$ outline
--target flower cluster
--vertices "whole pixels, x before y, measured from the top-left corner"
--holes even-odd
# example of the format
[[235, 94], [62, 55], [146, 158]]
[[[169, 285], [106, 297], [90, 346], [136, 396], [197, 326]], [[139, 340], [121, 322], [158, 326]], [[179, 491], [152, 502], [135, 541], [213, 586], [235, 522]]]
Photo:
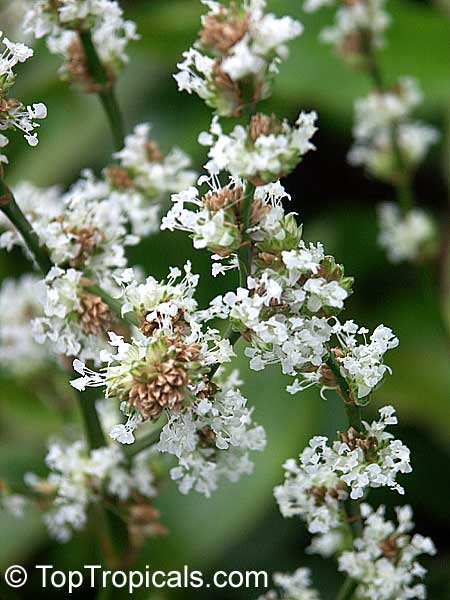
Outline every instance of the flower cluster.
[[212, 491], [217, 490], [218, 479], [225, 478], [233, 482], [237, 481], [241, 475], [251, 473], [254, 467], [249, 457], [249, 451], [262, 451], [265, 446], [265, 433], [263, 428], [254, 424], [252, 420], [252, 410], [246, 406], [247, 401], [236, 387], [236, 374], [234, 373], [217, 388], [214, 384], [205, 385], [189, 409], [172, 415], [164, 427], [157, 447], [160, 452], [165, 452], [175, 455], [178, 459], [178, 465], [170, 471], [172, 479], [178, 481], [180, 491], [185, 494], [193, 489], [209, 497]]
[[63, 56], [64, 63], [61, 69], [61, 75], [69, 80], [83, 84], [87, 91], [99, 91], [88, 68], [86, 56], [80, 37], [85, 32], [91, 32], [93, 42], [101, 60], [105, 66], [109, 77], [112, 81], [127, 59], [126, 48], [129, 41], [138, 39], [135, 22], [124, 20], [122, 10], [116, 0], [80, 0], [32, 0], [23, 20], [23, 32], [34, 35], [37, 39], [45, 37], [50, 52]]
[[228, 362], [234, 353], [228, 340], [222, 339], [218, 331], [210, 328], [204, 328], [196, 314], [196, 304], [192, 297], [199, 278], [192, 274], [188, 263], [185, 268], [185, 279], [176, 283], [182, 272], [176, 269], [171, 270], [168, 281], [159, 284], [151, 277], [143, 284], [137, 285], [133, 282], [124, 289], [124, 311], [131, 307], [136, 308], [140, 327], [140, 335], [126, 343], [122, 336], [109, 332], [110, 345], [118, 350], [114, 353], [103, 351], [100, 358], [107, 365], [100, 374], [92, 371], [79, 361], [75, 361], [75, 370], [83, 376], [72, 382], [73, 386], [81, 390], [88, 386], [106, 386], [106, 396], [121, 401], [121, 408], [129, 418], [126, 426], [118, 426], [111, 434], [122, 443], [133, 443], [133, 432], [137, 424], [145, 420], [157, 419], [164, 410], [178, 412], [191, 404], [204, 387], [208, 372], [212, 366]]
[[[13, 187], [13, 193], [17, 203], [28, 220], [34, 225], [43, 219], [48, 220], [55, 219], [60, 215], [62, 210], [61, 191], [58, 186], [54, 186], [46, 188], [40, 188], [29, 182], [23, 181]], [[4, 248], [9, 251], [15, 245], [19, 244], [23, 246], [22, 238], [18, 234], [11, 222], [0, 212], [0, 248]]]
[[56, 266], [51, 268], [44, 280], [39, 282], [38, 296], [43, 308], [43, 315], [34, 319], [31, 324], [34, 339], [40, 344], [48, 344], [55, 353], [68, 357], [79, 356], [84, 360], [93, 360], [98, 365], [100, 351], [106, 347], [106, 332], [118, 326], [112, 313], [104, 301], [97, 295], [90, 292], [86, 289], [82, 272], [71, 268], [64, 270]]
[[396, 509], [398, 524], [397, 526], [391, 521], [385, 519], [385, 508], [381, 505], [375, 512], [369, 505], [362, 503], [361, 509], [364, 525], [362, 535], [354, 541], [354, 550], [344, 552], [338, 557], [339, 569], [358, 582], [356, 597], [371, 600], [406, 600], [412, 598], [426, 599], [425, 586], [421, 582], [427, 570], [416, 560], [419, 555], [424, 554], [434, 555], [436, 551], [432, 540], [419, 534], [409, 534], [414, 526], [411, 507], [407, 505]]
[[[123, 269], [126, 265], [124, 246], [137, 243], [138, 238], [127, 233], [127, 220], [122, 207], [125, 201], [119, 192], [111, 191], [107, 183], [96, 179], [90, 171], [84, 171], [81, 178], [65, 193], [58, 198], [57, 188], [41, 190], [28, 186], [21, 186], [17, 199], [40, 241], [41, 245], [46, 247], [54, 264], [62, 268], [82, 269], [86, 277], [92, 277], [100, 283], [108, 283], [115, 269]], [[6, 236], [1, 238], [1, 244], [10, 248], [15, 243], [22, 244], [21, 237], [9, 231]]]
[[[384, 9], [386, 0], [355, 0], [350, 2], [343, 2], [336, 11], [334, 24], [323, 29], [320, 35], [322, 41], [333, 45], [340, 54], [349, 61], [358, 61], [365, 60], [364, 56], [368, 47], [380, 48], [384, 43], [384, 32], [390, 24], [390, 17]], [[334, 4], [334, 0], [305, 0], [304, 7], [305, 11], [312, 12], [324, 6]]]
[[125, 137], [124, 147], [113, 156], [118, 162], [104, 170], [105, 179], [110, 183], [112, 189], [121, 193], [123, 209], [131, 226], [132, 233], [140, 237], [146, 236], [157, 230], [159, 226], [160, 205], [169, 194], [181, 191], [194, 183], [196, 175], [190, 168], [191, 160], [180, 148], [174, 148], [165, 156], [159, 147], [158, 143], [149, 137], [151, 126], [147, 123], [143, 123], [136, 126], [133, 133]]
[[37, 299], [38, 278], [33, 275], [24, 275], [17, 280], [11, 279], [5, 279], [2, 283], [0, 290], [0, 363], [3, 369], [15, 375], [25, 376], [25, 375], [38, 372], [48, 359], [48, 348], [37, 344], [32, 335], [31, 326], [31, 319], [42, 315], [42, 307]]
[[[358, 399], [368, 396], [378, 385], [382, 380], [386, 372], [390, 372], [390, 368], [383, 363], [384, 354], [389, 350], [398, 347], [399, 341], [390, 328], [380, 325], [372, 332], [368, 342], [366, 336], [369, 332], [368, 328], [358, 326], [354, 321], [350, 320], [341, 325], [335, 326], [334, 331], [340, 343], [340, 349], [334, 351], [341, 373], [349, 385], [352, 396]], [[358, 343], [357, 335], [361, 337], [364, 343]]]
[[293, 574], [279, 573], [274, 573], [273, 580], [279, 591], [280, 592], [270, 591], [263, 596], [261, 596], [258, 600], [287, 600], [320, 600], [318, 592], [311, 587], [311, 575], [309, 569], [303, 568], [298, 568]]
[[379, 229], [378, 240], [379, 245], [385, 250], [389, 260], [394, 263], [405, 261], [415, 261], [428, 256], [433, 252], [437, 239], [437, 231], [433, 220], [428, 214], [419, 208], [412, 208], [403, 214], [398, 206], [393, 203], [384, 203], [378, 207], [378, 225]]
[[[202, 176], [198, 182], [200, 186], [206, 183], [208, 191], [202, 195], [195, 186], [172, 196], [173, 205], [162, 221], [161, 229], [189, 231], [196, 249], [206, 248], [214, 254], [213, 259], [220, 261], [235, 253], [245, 243], [244, 238], [248, 234], [254, 239], [278, 238], [284, 235], [283, 211], [280, 204], [281, 199], [289, 196], [279, 183], [259, 186], [254, 190], [239, 178], [230, 177], [230, 182], [225, 187], [221, 184], [218, 175]], [[242, 207], [246, 197], [250, 200], [251, 206], [248, 227], [243, 223]], [[237, 268], [237, 262], [232, 260], [229, 266], [217, 263], [213, 266], [213, 274], [222, 273], [229, 268]]]
[[293, 127], [286, 120], [280, 121], [273, 115], [269, 116], [261, 113], [252, 116], [249, 125], [245, 127], [238, 125], [228, 134], [224, 133], [217, 117], [213, 118], [210, 131], [201, 133], [199, 137], [199, 143], [210, 147], [208, 155], [210, 159], [205, 166], [208, 171], [216, 174], [225, 170], [233, 176], [247, 179], [255, 185], [262, 185], [275, 181], [291, 172], [300, 161], [304, 154], [315, 148], [311, 141], [312, 137], [317, 130], [315, 123], [318, 115], [314, 112], [307, 113], [301, 112]]
[[[44, 103], [36, 103], [27, 107], [20, 101], [10, 96], [11, 89], [15, 82], [16, 76], [14, 69], [19, 63], [23, 63], [33, 56], [33, 50], [21, 43], [14, 43], [4, 36], [0, 30], [0, 41], [6, 49], [0, 55], [0, 132], [13, 129], [20, 130], [31, 147], [39, 144], [36, 130], [40, 125], [36, 121], [47, 117], [47, 109]], [[8, 139], [4, 134], [0, 133], [0, 149], [8, 145]], [[0, 162], [8, 162], [5, 155], [0, 154]]]
[[421, 103], [422, 95], [416, 81], [409, 77], [402, 77], [392, 89], [385, 91], [374, 90], [365, 98], [355, 100], [355, 123], [353, 131], [355, 142], [348, 155], [349, 162], [354, 165], [362, 165], [374, 176], [396, 183], [404, 174], [400, 171], [413, 169], [425, 156], [430, 146], [438, 140], [438, 133], [435, 128], [421, 122], [411, 120], [411, 113]]
[[89, 452], [81, 440], [70, 444], [56, 442], [50, 443], [45, 462], [51, 473], [44, 480], [31, 473], [26, 474], [25, 481], [40, 499], [40, 505], [48, 506], [44, 520], [51, 536], [64, 543], [71, 538], [74, 531], [82, 530], [86, 524], [88, 508], [106, 498], [117, 505], [127, 523], [130, 535], [135, 535], [137, 527], [141, 529], [140, 536], [160, 534], [160, 526], [157, 522], [157, 513], [150, 503], [157, 494], [156, 479], [151, 467], [152, 451], [143, 452], [134, 458], [130, 467], [119, 447], [115, 446], [102, 447]]
[[284, 484], [275, 488], [275, 496], [284, 517], [300, 516], [305, 520], [311, 533], [327, 534], [332, 530], [343, 526], [343, 503], [349, 498], [358, 499], [363, 497], [368, 488], [386, 486], [402, 494], [404, 490], [397, 481], [398, 474], [411, 472], [409, 449], [400, 441], [395, 439], [385, 428], [396, 423], [395, 410], [390, 406], [380, 409], [380, 419], [371, 423], [363, 422], [364, 431], [358, 432], [352, 427], [330, 446], [326, 437], [316, 436], [310, 440], [308, 447], [300, 454], [299, 463], [291, 459], [284, 464], [286, 480]]
[[[123, 208], [125, 204], [124, 193], [112, 190], [107, 182], [95, 178], [91, 172], [87, 171], [64, 195], [56, 188], [41, 190], [29, 184], [22, 185], [17, 190], [17, 197], [42, 246], [46, 248], [54, 265], [41, 284], [40, 297], [44, 308], [43, 315], [34, 320], [32, 327], [36, 339], [39, 343], [50, 342], [56, 352], [70, 356], [79, 355], [85, 360], [90, 359], [98, 360], [98, 353], [104, 345], [104, 333], [117, 325], [107, 304], [95, 293], [89, 291], [90, 285], [99, 284], [109, 293], [118, 293], [119, 288], [114, 279], [127, 265], [125, 247], [138, 241], [137, 237], [128, 233], [128, 220]], [[23, 244], [21, 236], [13, 228], [9, 227], [0, 237], [0, 245], [9, 249], [15, 244]]]
[[341, 327], [334, 316], [342, 309], [351, 289], [352, 279], [344, 276], [343, 269], [332, 257], [326, 256], [322, 244], [306, 244], [301, 238], [301, 229], [297, 226], [293, 215], [287, 215], [278, 224], [282, 233], [278, 238], [268, 235], [255, 243], [256, 260], [254, 274], [247, 279], [247, 288], [240, 287], [235, 291], [213, 299], [208, 310], [204, 311], [205, 318], [217, 317], [229, 319], [234, 329], [240, 332], [251, 345], [244, 351], [251, 360], [250, 365], [253, 370], [260, 370], [269, 364], [280, 363], [284, 374], [302, 376], [302, 384], [298, 381], [288, 388], [293, 394], [311, 383], [324, 383], [322, 366], [329, 352], [328, 343]]
[[202, 17], [202, 26], [197, 43], [183, 54], [184, 60], [178, 64], [179, 72], [174, 76], [180, 90], [198, 94], [205, 102], [223, 116], [239, 116], [244, 108], [270, 95], [272, 79], [278, 71], [278, 65], [288, 54], [286, 43], [302, 34], [302, 27], [300, 23], [287, 16], [279, 18], [270, 13], [264, 14], [266, 0], [246, 0], [241, 3], [231, 3], [227, 6], [213, 0], [201, 0], [210, 11]]

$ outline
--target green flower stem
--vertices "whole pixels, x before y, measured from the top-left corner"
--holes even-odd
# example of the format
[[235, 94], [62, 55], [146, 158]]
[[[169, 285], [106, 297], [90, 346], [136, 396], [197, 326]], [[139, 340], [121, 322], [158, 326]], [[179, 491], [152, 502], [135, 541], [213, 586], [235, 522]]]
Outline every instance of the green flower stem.
[[[8, 218], [21, 235], [29, 251], [42, 272], [44, 276], [53, 266], [46, 249], [40, 246], [39, 240], [30, 223], [17, 204], [11, 191], [4, 181], [2, 172], [0, 170], [0, 209]], [[96, 508], [95, 524], [99, 532], [99, 538], [104, 556], [109, 566], [119, 565], [123, 546], [118, 540], [126, 538], [126, 532], [120, 531], [109, 512], [99, 504]], [[106, 441], [95, 405], [94, 399], [87, 394], [76, 393], [76, 397], [81, 414], [84, 429], [89, 448], [93, 450], [105, 446]], [[117, 311], [120, 317], [120, 309], [117, 302], [99, 287], [93, 285], [94, 293], [101, 294], [102, 299], [106, 302], [110, 301], [112, 304], [111, 308]], [[128, 322], [134, 318], [128, 314]]]
[[84, 50], [87, 64], [90, 74], [95, 82], [100, 88], [98, 94], [108, 120], [114, 140], [114, 145], [116, 150], [121, 150], [124, 145], [124, 131], [123, 118], [117, 100], [113, 86], [95, 48], [90, 31], [81, 31], [79, 34], [80, 40]]
[[354, 593], [357, 586], [357, 582], [349, 577], [345, 581], [338, 594], [335, 600], [350, 600], [353, 596]]
[[[348, 385], [345, 379], [340, 372], [339, 366], [333, 353], [330, 351], [330, 357], [327, 362], [327, 364], [335, 376], [339, 387], [340, 394], [343, 399], [348, 421], [348, 427], [354, 427], [359, 433], [362, 429], [362, 422], [361, 407], [354, 402]], [[361, 536], [362, 532], [362, 525], [360, 507], [360, 501], [347, 498], [344, 508], [350, 532], [353, 539]], [[352, 598], [357, 585], [356, 581], [349, 577], [344, 582], [338, 594], [336, 600], [349, 600]]]
[[95, 399], [92, 395], [92, 390], [88, 390], [83, 393], [76, 391], [76, 397], [81, 413], [83, 425], [90, 450], [94, 450], [107, 445], [105, 437], [95, 405]]
[[155, 423], [151, 431], [137, 440], [137, 441], [130, 445], [123, 448], [123, 452], [128, 460], [130, 460], [140, 452], [145, 450], [154, 444], [159, 440], [160, 432], [164, 426], [167, 422], [166, 415], [162, 415]]
[[250, 225], [251, 211], [252, 203], [256, 187], [248, 181], [246, 188], [246, 192], [242, 202], [241, 211], [242, 241], [241, 246], [238, 251], [239, 273], [239, 282], [241, 287], [247, 287], [247, 278], [251, 272], [252, 251], [251, 240], [247, 231]]
[[[398, 142], [397, 129], [397, 125], [393, 124], [391, 128], [391, 141], [397, 172], [397, 179], [394, 183], [397, 193], [398, 202], [404, 213], [414, 205], [414, 195], [412, 187], [411, 172], [404, 160], [401, 149]], [[362, 31], [362, 49], [365, 56], [365, 68], [370, 80], [377, 91], [382, 93], [388, 89], [376, 57], [370, 34]]]
[[19, 232], [33, 257], [40, 269], [45, 274], [50, 270], [52, 264], [45, 249], [40, 246], [38, 238], [31, 225], [16, 202], [12, 192], [5, 182], [2, 176], [0, 176], [0, 209]]

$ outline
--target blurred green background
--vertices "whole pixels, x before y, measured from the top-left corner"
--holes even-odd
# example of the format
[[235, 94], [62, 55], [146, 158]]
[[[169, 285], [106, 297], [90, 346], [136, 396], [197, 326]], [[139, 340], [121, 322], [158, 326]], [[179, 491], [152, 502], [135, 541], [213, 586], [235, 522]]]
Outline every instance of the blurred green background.
[[[267, 3], [274, 12], [298, 17], [305, 25], [305, 33], [291, 45], [290, 59], [283, 65], [272, 96], [260, 109], [293, 119], [302, 108], [318, 110], [320, 130], [315, 138], [317, 151], [309, 155], [285, 184], [293, 197], [291, 208], [299, 213], [308, 240], [320, 240], [355, 279], [355, 293], [347, 304], [346, 316], [372, 327], [381, 322], [393, 328], [400, 339], [400, 346], [387, 358], [395, 373], [376, 394], [367, 414], [373, 417], [380, 406], [390, 403], [397, 407], [400, 420], [398, 434], [412, 449], [414, 473], [404, 478], [406, 497], [374, 491], [371, 500], [392, 506], [406, 502], [414, 506], [418, 531], [432, 536], [438, 546], [439, 556], [423, 562], [429, 569], [429, 598], [440, 600], [450, 598], [447, 567], [450, 547], [448, 455], [449, 389], [448, 348], [439, 290], [439, 263], [418, 267], [389, 265], [376, 245], [375, 204], [393, 197], [392, 189], [347, 166], [345, 156], [351, 142], [352, 100], [368, 91], [370, 85], [363, 74], [343, 65], [317, 38], [319, 29], [332, 18], [332, 10], [309, 16], [302, 13], [300, 0], [274, 0]], [[252, 374], [238, 358], [245, 381], [244, 390], [268, 434], [267, 451], [255, 456], [255, 473], [236, 484], [224, 485], [209, 501], [198, 495], [181, 496], [172, 482], [156, 502], [171, 536], [150, 542], [141, 550], [138, 567], [175, 569], [186, 563], [192, 569], [215, 570], [258, 569], [290, 571], [301, 565], [313, 566], [314, 579], [325, 599], [334, 597], [341, 581], [332, 563], [304, 554], [310, 539], [299, 520], [282, 520], [272, 495], [273, 486], [282, 481], [282, 462], [297, 454], [313, 434], [333, 435], [346, 422], [338, 399], [321, 400], [315, 390], [293, 397], [284, 392], [284, 382], [277, 369]], [[196, 143], [198, 132], [208, 127], [210, 112], [197, 97], [178, 93], [172, 75], [183, 50], [194, 40], [203, 8], [197, 0], [132, 0], [121, 2], [128, 17], [137, 21], [142, 40], [129, 46], [130, 63], [117, 86], [128, 129], [145, 120], [154, 124], [153, 134], [165, 151], [176, 144], [191, 154], [198, 171], [205, 160], [204, 149]], [[22, 67], [16, 94], [25, 101], [44, 100], [50, 109], [36, 149], [29, 149], [18, 136], [10, 143], [7, 177], [10, 184], [24, 178], [40, 185], [70, 185], [82, 168], [91, 167], [98, 172], [108, 162], [112, 148], [110, 135], [97, 98], [81, 95], [57, 80], [58, 59], [49, 55], [43, 44], [37, 44], [35, 58]], [[447, 188], [448, 181], [449, 21], [441, 5], [425, 1], [400, 0], [387, 2], [393, 19], [380, 60], [387, 78], [393, 80], [402, 73], [418, 77], [426, 98], [419, 115], [441, 129], [443, 138], [416, 176], [415, 187], [420, 203], [429, 208], [440, 222], [444, 233], [448, 221]], [[76, 408], [67, 403], [64, 417], [54, 408], [46, 382], [13, 381], [4, 374], [0, 376], [0, 478], [19, 484], [26, 470], [41, 470], [47, 436], [60, 432], [67, 419], [76, 416]], [[0, 569], [14, 562], [31, 567], [37, 563], [50, 563], [61, 569], [73, 569], [95, 560], [95, 548], [89, 531], [62, 547], [49, 540], [36, 512], [19, 521], [0, 516]], [[163, 232], [130, 251], [130, 260], [157, 277], [164, 276], [169, 265], [182, 265], [187, 257], [202, 276], [200, 299], [204, 305], [211, 297], [235, 284], [233, 276], [214, 281], [209, 275], [209, 254], [194, 251], [185, 235]], [[20, 252], [0, 255], [1, 276], [18, 276], [29, 267]], [[258, 597], [258, 591], [229, 589], [213, 594], [219, 600]], [[192, 590], [134, 594], [139, 598], [191, 598]], [[39, 585], [32, 579], [17, 598], [39, 598]], [[11, 38], [15, 35], [4, 21], [0, 26]], [[62, 597], [55, 591], [47, 590], [46, 598]], [[195, 597], [206, 598], [212, 595], [195, 590]], [[83, 597], [90, 598], [93, 591], [86, 590]], [[66, 387], [57, 391], [63, 398]]]

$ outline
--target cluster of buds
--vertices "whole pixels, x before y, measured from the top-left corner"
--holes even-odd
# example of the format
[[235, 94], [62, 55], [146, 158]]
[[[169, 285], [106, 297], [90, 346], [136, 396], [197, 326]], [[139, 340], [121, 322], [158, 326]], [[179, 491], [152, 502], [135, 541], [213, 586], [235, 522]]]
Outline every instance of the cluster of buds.
[[[91, 171], [84, 171], [81, 178], [65, 193], [60, 193], [56, 187], [45, 190], [34, 189], [28, 185], [19, 189], [17, 199], [31, 224], [42, 246], [46, 248], [53, 264], [65, 269], [70, 268], [81, 270], [86, 277], [92, 277], [98, 282], [111, 286], [111, 279], [115, 270], [125, 268], [126, 262], [124, 247], [137, 243], [138, 238], [127, 233], [127, 217], [122, 208], [125, 203], [119, 192], [111, 192], [108, 184], [95, 178]], [[1, 245], [10, 248], [15, 244], [23, 244], [21, 236], [15, 231], [10, 229], [0, 240]]]
[[108, 354], [107, 365], [104, 373], [91, 372], [84, 364], [77, 360], [74, 364], [74, 369], [83, 376], [71, 382], [73, 386], [81, 390], [88, 386], [106, 385], [106, 398], [115, 399], [121, 403], [121, 410], [139, 422], [158, 419], [163, 410], [178, 412], [192, 400], [197, 385], [202, 379], [202, 345], [195, 343], [188, 344], [176, 338], [168, 338], [157, 333], [145, 340], [132, 340], [131, 344], [110, 332], [111, 345], [117, 346], [117, 354]]
[[[40, 125], [35, 121], [46, 118], [47, 114], [47, 107], [42, 103], [36, 103], [30, 106], [26, 106], [20, 101], [10, 96], [10, 91], [15, 81], [16, 77], [14, 70], [18, 63], [23, 63], [33, 55], [33, 50], [21, 43], [14, 43], [5, 37], [2, 39], [2, 33], [0, 30], [0, 41], [6, 49], [0, 55], [0, 132], [12, 129], [16, 129], [22, 132], [27, 142], [32, 146], [37, 146], [38, 140], [35, 130]], [[8, 143], [8, 139], [4, 134], [0, 133], [0, 148], [5, 147]], [[0, 154], [0, 162], [8, 162], [6, 156]]]
[[208, 154], [210, 160], [205, 166], [210, 173], [218, 173], [225, 170], [234, 177], [239, 177], [247, 180], [257, 186], [273, 182], [289, 174], [298, 164], [307, 152], [314, 149], [311, 139], [317, 129], [315, 123], [318, 115], [314, 112], [307, 113], [301, 112], [293, 127], [286, 120], [280, 121], [273, 115], [268, 116], [261, 113], [252, 116], [249, 125], [245, 127], [238, 125], [228, 134], [224, 133], [217, 117], [214, 117], [209, 132], [200, 133], [199, 139], [200, 143], [210, 147]]
[[[143, 284], [132, 283], [123, 287], [124, 311], [135, 311], [140, 327], [139, 336], [126, 343], [122, 337], [110, 332], [110, 345], [117, 348], [116, 353], [102, 352], [99, 359], [107, 365], [100, 374], [90, 370], [78, 359], [74, 364], [75, 370], [83, 376], [72, 382], [73, 386], [81, 390], [88, 386], [106, 386], [106, 397], [116, 399], [121, 405], [121, 409], [128, 417], [127, 425], [117, 425], [111, 435], [123, 443], [134, 442], [133, 431], [140, 422], [158, 419], [162, 412], [177, 413], [192, 402], [205, 383], [204, 377], [213, 366], [229, 361], [233, 353], [230, 343], [215, 330], [208, 328], [204, 329], [196, 311], [197, 305], [193, 297], [199, 278], [192, 274], [189, 262], [185, 267], [185, 277], [180, 280], [181, 270], [171, 269], [167, 282], [158, 283], [151, 277]], [[132, 276], [131, 269], [124, 273], [122, 282]]]
[[178, 64], [179, 72], [174, 76], [180, 90], [196, 93], [221, 116], [239, 116], [247, 106], [253, 106], [259, 101], [269, 96], [271, 91], [271, 82], [278, 70], [278, 63], [287, 56], [286, 43], [302, 33], [302, 27], [300, 23], [287, 16], [279, 18], [270, 13], [264, 15], [265, 0], [246, 0], [242, 2], [230, 2], [228, 6], [212, 0], [201, 0], [209, 9], [208, 13], [202, 17], [202, 28], [195, 46], [183, 54], [184, 60]]
[[254, 250], [256, 257], [253, 274], [247, 278], [247, 286], [213, 299], [208, 310], [204, 311], [205, 318], [229, 319], [234, 329], [240, 332], [251, 345], [244, 351], [250, 359], [251, 369], [260, 370], [269, 364], [280, 363], [284, 373], [296, 376], [301, 375], [302, 382], [296, 381], [287, 389], [292, 393], [302, 390], [307, 384], [329, 385], [324, 380], [323, 364], [329, 352], [329, 343], [337, 326], [332, 324], [343, 307], [345, 300], [351, 292], [352, 279], [345, 276], [342, 266], [336, 264], [333, 257], [325, 255], [322, 244], [306, 245], [301, 238], [301, 228], [296, 225], [294, 215], [287, 215], [279, 223], [282, 235], [277, 237], [266, 236], [255, 242]]
[[[116, 0], [83, 0], [74, 2], [73, 0], [33, 0], [29, 5], [23, 21], [24, 32], [32, 35], [37, 39], [45, 37], [49, 51], [64, 57], [64, 63], [60, 70], [61, 77], [82, 85], [86, 91], [93, 92], [101, 91], [101, 86], [110, 84], [127, 61], [126, 48], [128, 41], [138, 39], [135, 23], [124, 19], [122, 10]], [[111, 82], [103, 84], [94, 81], [80, 37], [85, 32], [90, 32], [96, 50]]]

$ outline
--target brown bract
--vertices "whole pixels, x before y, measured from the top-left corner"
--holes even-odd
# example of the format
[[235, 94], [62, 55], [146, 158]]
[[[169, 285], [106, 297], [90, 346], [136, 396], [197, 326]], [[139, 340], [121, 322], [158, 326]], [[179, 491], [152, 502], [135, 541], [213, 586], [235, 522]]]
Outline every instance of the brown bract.
[[250, 139], [254, 142], [261, 136], [267, 136], [271, 134], [278, 134], [281, 130], [281, 124], [274, 114], [268, 115], [261, 113], [257, 113], [251, 117], [251, 118], [248, 130]]
[[184, 388], [190, 382], [186, 363], [199, 359], [200, 347], [197, 343], [187, 345], [178, 340], [174, 342], [168, 341], [168, 354], [156, 364], [152, 363], [149, 368], [137, 377], [129, 392], [128, 401], [131, 407], [138, 408], [144, 419], [157, 419], [165, 408], [176, 412], [182, 409], [184, 400]]
[[82, 85], [85, 93], [100, 93], [110, 88], [114, 81], [115, 77], [109, 65], [103, 64], [108, 80], [106, 83], [101, 83], [95, 82], [89, 70], [85, 52], [82, 44], [78, 36], [75, 36], [68, 50], [67, 65], [67, 69], [73, 81]]
[[222, 209], [226, 209], [230, 207], [239, 207], [243, 199], [244, 193], [242, 186], [232, 188], [226, 187], [216, 191], [211, 191], [203, 196], [202, 200], [206, 207], [214, 211], [218, 211]]
[[68, 225], [64, 225], [64, 231], [68, 234], [73, 234], [75, 241], [79, 248], [76, 256], [69, 261], [70, 266], [74, 268], [82, 266], [89, 257], [93, 255], [99, 244], [103, 241], [104, 237], [101, 231], [94, 227], [87, 227], [79, 228]]
[[248, 30], [249, 26], [249, 20], [248, 16], [228, 18], [225, 13], [220, 13], [216, 15], [207, 15], [203, 20], [203, 26], [200, 32], [200, 40], [202, 45], [216, 52], [225, 53], [233, 46], [244, 37]]
[[87, 334], [92, 334], [98, 336], [102, 335], [112, 328], [111, 327], [114, 321], [114, 318], [107, 304], [98, 296], [86, 291], [80, 296], [80, 320], [83, 331]]
[[149, 140], [145, 146], [146, 151], [149, 161], [154, 162], [163, 162], [164, 158], [164, 155], [161, 150], [157, 142], [153, 140]]
[[120, 189], [128, 189], [134, 187], [134, 182], [130, 176], [129, 172], [126, 168], [118, 166], [110, 166], [105, 170], [105, 174], [108, 179], [115, 188]]

